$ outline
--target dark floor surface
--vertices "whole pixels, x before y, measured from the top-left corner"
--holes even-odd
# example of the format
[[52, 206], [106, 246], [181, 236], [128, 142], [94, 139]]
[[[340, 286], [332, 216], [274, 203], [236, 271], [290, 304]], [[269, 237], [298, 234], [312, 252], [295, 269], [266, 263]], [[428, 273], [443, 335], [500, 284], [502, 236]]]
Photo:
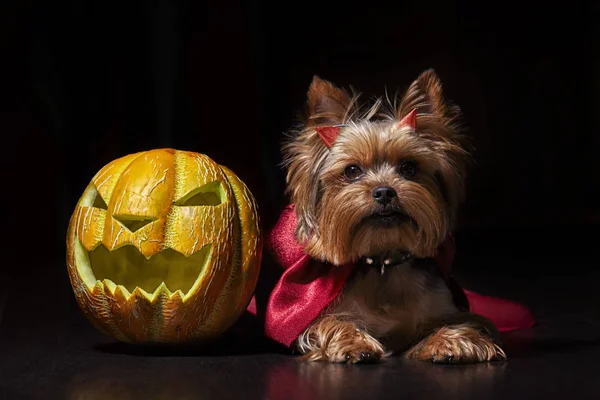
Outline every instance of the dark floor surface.
[[38, 269], [42, 273], [27, 278], [26, 268], [4, 287], [12, 288], [0, 300], [0, 399], [155, 399], [365, 399], [600, 399], [600, 273], [596, 269], [599, 263], [589, 256], [574, 255], [582, 252], [568, 252], [549, 242], [543, 256], [519, 256], [520, 249], [480, 248], [477, 241], [459, 240], [463, 245], [456, 262], [456, 276], [464, 287], [487, 294], [502, 296], [524, 302], [534, 310], [539, 322], [535, 328], [503, 335], [508, 362], [461, 366], [446, 366], [404, 361], [396, 356], [378, 365], [336, 365], [300, 362], [258, 338], [233, 335], [206, 349], [156, 350], [119, 345], [99, 333], [84, 319], [75, 305], [66, 276], [66, 268], [62, 259]]

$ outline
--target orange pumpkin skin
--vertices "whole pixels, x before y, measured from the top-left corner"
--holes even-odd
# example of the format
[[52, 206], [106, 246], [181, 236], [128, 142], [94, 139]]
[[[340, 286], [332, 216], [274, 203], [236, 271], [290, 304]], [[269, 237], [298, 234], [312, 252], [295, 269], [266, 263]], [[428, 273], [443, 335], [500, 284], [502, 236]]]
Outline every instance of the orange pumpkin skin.
[[232, 171], [217, 164], [205, 155], [169, 149], [158, 149], [125, 156], [108, 164], [97, 173], [77, 204], [70, 220], [67, 238], [67, 263], [69, 276], [76, 299], [83, 312], [98, 329], [121, 341], [135, 343], [170, 343], [211, 340], [231, 326], [248, 305], [257, 283], [262, 253], [262, 239], [256, 202], [250, 191]]

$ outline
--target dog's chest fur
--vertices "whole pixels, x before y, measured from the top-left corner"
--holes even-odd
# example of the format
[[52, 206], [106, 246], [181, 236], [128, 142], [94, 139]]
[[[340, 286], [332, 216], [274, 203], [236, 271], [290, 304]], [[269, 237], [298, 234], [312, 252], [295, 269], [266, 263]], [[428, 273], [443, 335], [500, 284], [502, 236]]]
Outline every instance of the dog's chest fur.
[[388, 268], [383, 275], [379, 267], [374, 267], [359, 271], [351, 278], [340, 295], [332, 305], [328, 313], [349, 315], [362, 321], [367, 331], [374, 336], [381, 339], [390, 338], [395, 341], [400, 337], [413, 338], [423, 324], [440, 319], [457, 311], [450, 291], [441, 276], [432, 267], [425, 267], [420, 263], [412, 262], [404, 265]]

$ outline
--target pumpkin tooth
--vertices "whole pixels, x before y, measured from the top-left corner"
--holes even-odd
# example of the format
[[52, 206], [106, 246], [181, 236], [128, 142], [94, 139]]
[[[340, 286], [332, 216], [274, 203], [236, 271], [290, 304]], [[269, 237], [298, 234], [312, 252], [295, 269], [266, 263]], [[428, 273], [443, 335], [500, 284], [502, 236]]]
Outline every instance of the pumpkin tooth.
[[153, 294], [152, 299], [153, 301], [157, 298], [162, 294], [166, 294], [168, 298], [171, 298], [172, 294], [172, 293], [168, 288], [164, 281], [155, 290]]
[[115, 290], [117, 285], [114, 282], [107, 278], [106, 278], [102, 281], [104, 284], [104, 286], [106, 290], [110, 291], [110, 292], [114, 297]]
[[132, 295], [142, 296], [144, 297], [151, 302], [152, 302], [153, 298], [153, 295], [141, 288], [136, 286], [133, 292], [132, 291]]
[[95, 285], [91, 288], [90, 292], [94, 294], [100, 294], [104, 292], [104, 287], [101, 281], [96, 281]]
[[130, 298], [131, 294], [123, 285], [117, 285], [117, 286], [113, 294], [115, 298], [119, 297], [123, 297], [126, 301], [127, 300]]
[[170, 299], [172, 299], [176, 297], [176, 296], [180, 296], [179, 297], [182, 301], [185, 295], [181, 289], [179, 289], [177, 290], [171, 294]]

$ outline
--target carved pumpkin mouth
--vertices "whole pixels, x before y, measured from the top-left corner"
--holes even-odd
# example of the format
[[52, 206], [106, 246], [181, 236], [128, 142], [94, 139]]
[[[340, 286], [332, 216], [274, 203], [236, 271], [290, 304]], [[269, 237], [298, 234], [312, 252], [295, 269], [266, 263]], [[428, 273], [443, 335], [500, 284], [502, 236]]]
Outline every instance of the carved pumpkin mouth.
[[192, 295], [206, 272], [206, 266], [212, 255], [212, 245], [207, 245], [189, 256], [168, 248], [147, 259], [134, 245], [126, 245], [110, 252], [102, 243], [89, 252], [85, 249], [80, 240], [76, 236], [74, 249], [75, 263], [80, 276], [91, 291], [98, 282], [102, 282], [114, 294], [119, 289], [128, 299], [134, 291], [138, 291], [152, 301], [162, 293], [166, 293], [170, 299], [177, 291], [183, 300]]

